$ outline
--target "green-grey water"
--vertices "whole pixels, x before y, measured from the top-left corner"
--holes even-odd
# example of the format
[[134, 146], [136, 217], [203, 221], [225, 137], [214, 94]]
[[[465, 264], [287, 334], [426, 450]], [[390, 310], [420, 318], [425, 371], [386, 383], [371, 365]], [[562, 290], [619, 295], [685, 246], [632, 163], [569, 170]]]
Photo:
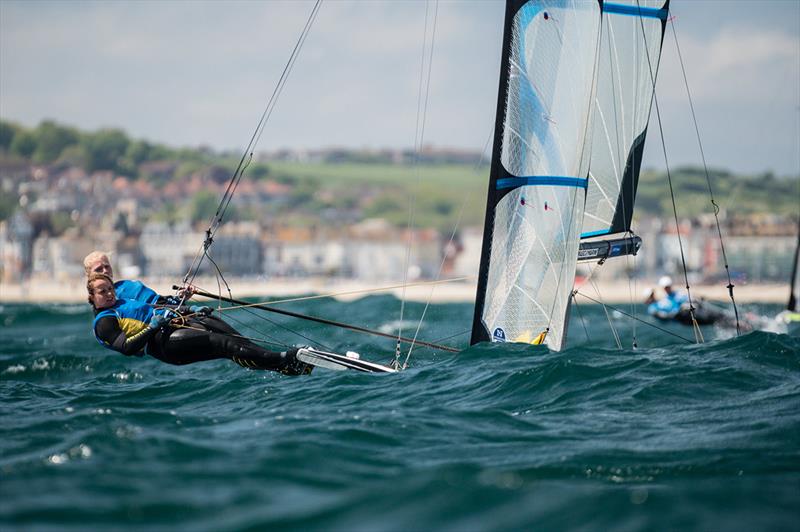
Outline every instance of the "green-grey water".
[[[636, 328], [639, 349], [631, 348], [632, 324], [614, 312], [610, 316], [624, 346], [618, 350], [601, 307], [581, 306], [581, 320], [573, 314], [570, 349], [557, 353], [541, 348], [495, 344], [475, 346], [456, 355], [424, 349], [413, 351], [408, 370], [393, 376], [319, 370], [304, 378], [247, 370], [223, 360], [176, 368], [149, 358], [128, 358], [104, 349], [88, 334], [91, 317], [85, 305], [3, 305], [0, 311], [0, 527], [4, 530], [555, 530], [797, 530], [800, 515], [800, 338], [758, 331], [735, 338], [729, 332], [703, 328], [707, 343], [694, 345], [640, 324]], [[393, 353], [393, 342], [270, 316], [271, 320], [291, 326], [293, 333], [248, 314], [236, 326], [250, 331], [250, 325], [286, 344], [316, 342], [329, 348], [358, 350], [363, 357], [385, 362]], [[297, 303], [290, 309], [395, 332], [399, 303], [391, 297], [371, 297], [347, 304], [333, 301]], [[431, 306], [419, 337], [465, 347], [473, 307], [465, 303]], [[423, 306], [408, 304], [403, 331], [412, 335]], [[670, 325], [670, 332], [691, 337], [691, 329]], [[761, 307], [765, 315], [779, 309]]]

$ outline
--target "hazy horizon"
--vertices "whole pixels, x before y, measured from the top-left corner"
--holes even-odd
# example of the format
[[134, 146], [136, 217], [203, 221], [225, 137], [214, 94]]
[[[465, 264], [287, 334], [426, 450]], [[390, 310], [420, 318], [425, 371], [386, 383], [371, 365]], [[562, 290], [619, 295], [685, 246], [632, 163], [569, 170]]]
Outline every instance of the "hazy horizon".
[[[208, 147], [242, 153], [314, 3], [310, 2], [32, 2], [0, 1], [0, 118], [33, 127], [46, 118], [88, 131], [110, 126], [124, 130], [130, 136], [173, 146]], [[414, 146], [426, 4], [420, 1], [324, 2], [256, 151], [342, 147], [353, 149], [410, 148]], [[758, 9], [739, 10], [721, 2], [672, 0], [672, 12], [709, 166], [744, 173], [800, 174], [800, 2], [760, 1]], [[423, 142], [438, 147], [481, 151], [491, 132], [496, 104], [503, 6], [499, 1], [440, 1]], [[668, 24], [657, 89], [670, 166], [702, 165], [671, 28]], [[664, 157], [654, 111], [643, 163], [644, 168], [664, 169]]]

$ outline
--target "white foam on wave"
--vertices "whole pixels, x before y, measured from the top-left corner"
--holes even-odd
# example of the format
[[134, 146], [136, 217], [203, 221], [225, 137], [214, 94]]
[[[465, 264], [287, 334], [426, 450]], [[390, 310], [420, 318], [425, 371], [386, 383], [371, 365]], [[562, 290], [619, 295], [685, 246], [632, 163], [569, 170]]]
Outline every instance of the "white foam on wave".
[[112, 376], [119, 381], [122, 382], [137, 380], [141, 380], [142, 376], [140, 373], [124, 371], [122, 372], [113, 373]]
[[51, 369], [51, 365], [48, 360], [44, 359], [39, 359], [33, 362], [32, 369], [37, 370], [46, 370]]
[[62, 465], [74, 459], [87, 459], [91, 457], [93, 453], [92, 449], [87, 445], [82, 443], [70, 449], [64, 453], [58, 453], [51, 455], [47, 458], [47, 462], [52, 465]]

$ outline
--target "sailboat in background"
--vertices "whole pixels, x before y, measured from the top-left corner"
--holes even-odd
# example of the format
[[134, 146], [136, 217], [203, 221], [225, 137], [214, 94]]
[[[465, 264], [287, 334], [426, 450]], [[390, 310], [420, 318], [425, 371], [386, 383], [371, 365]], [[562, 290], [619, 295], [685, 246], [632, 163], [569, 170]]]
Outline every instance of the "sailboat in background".
[[[608, 258], [637, 253], [642, 240], [629, 232], [658, 63], [668, 11], [668, 1], [582, 2], [508, 0], [506, 7], [502, 63], [489, 187], [471, 343], [490, 341], [544, 344], [556, 351], [564, 347], [577, 260], [604, 261]], [[621, 234], [620, 238], [580, 243], [582, 239]]]
[[790, 285], [790, 293], [786, 309], [779, 313], [776, 317], [777, 323], [786, 327], [786, 332], [793, 335], [800, 334], [800, 270], [799, 266], [800, 260], [800, 223], [798, 229], [798, 241], [794, 256]]

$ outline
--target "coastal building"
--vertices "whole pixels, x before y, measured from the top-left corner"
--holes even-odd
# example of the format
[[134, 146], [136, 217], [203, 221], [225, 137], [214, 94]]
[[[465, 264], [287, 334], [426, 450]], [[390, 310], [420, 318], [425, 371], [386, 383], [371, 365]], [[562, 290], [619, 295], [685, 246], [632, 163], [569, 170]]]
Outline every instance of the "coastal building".
[[[262, 251], [260, 239], [260, 226], [254, 222], [232, 222], [221, 227], [215, 238], [213, 246], [209, 250], [210, 254], [221, 270], [227, 274], [242, 276], [258, 275], [262, 273]], [[201, 268], [201, 272], [213, 273], [212, 265], [207, 263]], [[195, 242], [195, 246], [202, 244], [202, 239]]]
[[145, 259], [144, 270], [145, 275], [176, 278], [181, 277], [185, 274], [205, 239], [203, 232], [194, 230], [187, 221], [172, 224], [161, 222], [149, 222], [143, 226], [140, 239], [142, 253]]
[[25, 279], [30, 272], [32, 263], [32, 254], [34, 229], [27, 216], [22, 210], [17, 210], [8, 220], [0, 222], [0, 279], [4, 282], [19, 282]]
[[54, 237], [44, 233], [35, 239], [33, 243], [32, 262], [32, 278], [46, 280], [51, 280], [59, 282], [72, 282], [83, 279], [84, 271], [82, 262], [84, 257], [90, 252], [96, 249], [93, 241], [80, 235], [76, 229], [66, 231], [62, 236]]

